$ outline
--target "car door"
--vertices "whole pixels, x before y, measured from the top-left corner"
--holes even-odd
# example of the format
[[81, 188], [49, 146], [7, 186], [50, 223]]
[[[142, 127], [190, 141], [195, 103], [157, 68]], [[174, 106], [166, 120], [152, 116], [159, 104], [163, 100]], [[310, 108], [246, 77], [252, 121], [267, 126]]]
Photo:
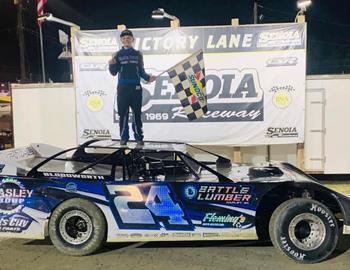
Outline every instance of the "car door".
[[[180, 159], [175, 152], [172, 159], [162, 157], [162, 164], [151, 163], [152, 159], [146, 159], [146, 164], [136, 173], [131, 173], [132, 177], [124, 181], [107, 185], [111, 207], [118, 225], [118, 229], [131, 235], [137, 231], [137, 238], [166, 236], [167, 239], [191, 239], [195, 240], [208, 239], [226, 239], [239, 238], [237, 231], [247, 230], [252, 228], [253, 211], [249, 209], [252, 196], [250, 186], [231, 183], [221, 183], [218, 177], [203, 167], [191, 167], [188, 161], [180, 155]], [[239, 207], [239, 204], [245, 205], [245, 208]], [[145, 157], [138, 157], [139, 161]]]
[[179, 197], [185, 211], [194, 226], [194, 231], [202, 233], [203, 239], [209, 238], [224, 239], [256, 239], [254, 223], [255, 211], [255, 202], [256, 200], [254, 186], [247, 183], [235, 182], [223, 177], [215, 171], [216, 165], [209, 166], [195, 160], [183, 154], [182, 158], [191, 168], [198, 178], [190, 181], [182, 181], [171, 183], [172, 188]]

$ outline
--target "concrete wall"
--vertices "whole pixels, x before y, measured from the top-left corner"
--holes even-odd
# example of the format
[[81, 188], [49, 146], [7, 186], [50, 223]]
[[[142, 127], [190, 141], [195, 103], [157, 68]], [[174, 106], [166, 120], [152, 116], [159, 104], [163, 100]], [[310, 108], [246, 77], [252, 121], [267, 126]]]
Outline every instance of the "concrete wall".
[[72, 84], [12, 84], [13, 111], [14, 131], [14, 138], [15, 148], [37, 142], [51, 144], [55, 146], [63, 148], [75, 146], [77, 141], [76, 136], [76, 123], [75, 94], [74, 89]]
[[325, 105], [324, 120], [325, 124], [324, 143], [324, 152], [325, 158], [324, 169], [324, 173], [350, 173], [350, 104], [350, 75], [324, 75], [320, 76], [309, 76], [307, 79], [307, 88], [318, 89], [325, 89]]

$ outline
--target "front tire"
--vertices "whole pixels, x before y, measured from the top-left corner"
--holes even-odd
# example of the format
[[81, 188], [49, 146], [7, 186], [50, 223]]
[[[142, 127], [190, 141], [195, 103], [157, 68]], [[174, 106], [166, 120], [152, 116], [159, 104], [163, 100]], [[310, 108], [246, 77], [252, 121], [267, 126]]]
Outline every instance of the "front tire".
[[332, 213], [326, 206], [319, 202], [314, 200], [302, 198], [295, 198], [282, 203], [274, 212], [271, 218], [269, 226], [269, 232], [272, 243], [280, 252], [297, 262], [302, 263], [314, 263], [322, 261], [332, 254], [338, 242], [339, 232], [337, 221]]
[[49, 225], [49, 234], [52, 242], [59, 251], [68, 255], [79, 256], [87, 255], [95, 252], [105, 243], [106, 237], [106, 221], [100, 209], [93, 203], [83, 199], [71, 199], [62, 203], [55, 209], [50, 218]]

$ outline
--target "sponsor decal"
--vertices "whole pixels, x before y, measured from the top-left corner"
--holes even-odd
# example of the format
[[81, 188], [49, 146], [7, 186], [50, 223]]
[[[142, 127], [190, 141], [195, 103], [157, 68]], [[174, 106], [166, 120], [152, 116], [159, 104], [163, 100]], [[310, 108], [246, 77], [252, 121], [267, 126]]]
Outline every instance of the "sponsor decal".
[[221, 235], [218, 233], [203, 233], [203, 237], [218, 237]]
[[6, 160], [6, 159], [19, 161], [23, 159], [25, 159], [31, 156], [35, 155], [34, 151], [32, 148], [28, 147], [26, 148], [24, 148], [14, 149], [8, 152], [4, 153], [0, 153], [0, 156], [1, 158]]
[[79, 70], [82, 71], [106, 71], [108, 67], [108, 64], [106, 63], [90, 62], [88, 63], [81, 63], [79, 66]]
[[204, 217], [202, 221], [202, 225], [205, 226], [225, 227], [225, 223], [228, 224], [234, 228], [241, 228], [243, 223], [247, 220], [245, 216], [241, 214], [240, 216], [233, 216], [228, 214], [226, 215], [220, 215], [216, 213], [207, 213]]
[[[161, 52], [167, 51], [175, 49], [185, 51], [189, 49], [194, 49], [197, 44], [199, 40], [199, 35], [177, 35], [155, 36], [153, 35], [149, 37], [135, 37], [134, 44], [134, 48], [137, 50], [142, 50], [143, 52], [152, 51], [150, 50]], [[112, 53], [120, 49], [120, 45], [119, 38], [111, 37], [81, 37], [78, 39], [79, 45], [78, 50], [83, 53]]]
[[32, 197], [34, 191], [26, 189], [22, 183], [16, 179], [12, 178], [3, 178], [0, 183], [0, 232], [10, 232], [19, 233], [28, 228], [32, 221], [29, 217], [25, 216], [20, 213], [24, 206], [23, 204], [26, 199]]
[[286, 86], [273, 86], [269, 91], [273, 93], [273, 97], [272, 99], [274, 106], [280, 109], [283, 109], [288, 108], [292, 101], [292, 97], [290, 93], [295, 92], [295, 88], [293, 86], [289, 85], [284, 85]]
[[106, 140], [111, 139], [111, 134], [109, 130], [110, 129], [84, 129], [81, 138], [84, 139], [97, 139]]
[[173, 198], [169, 188], [167, 185], [155, 185], [144, 187], [144, 188], [132, 185], [107, 185], [107, 188], [111, 197], [112, 208], [116, 208], [114, 212], [119, 229], [158, 229], [163, 228], [167, 230], [193, 230], [192, 224], [185, 214], [185, 213], [179, 203]]
[[106, 178], [103, 176], [98, 175], [94, 175], [78, 174], [64, 173], [52, 172], [54, 173], [49, 172], [45, 172], [44, 171], [43, 176], [50, 177], [68, 178], [86, 179], [95, 180], [102, 180]]
[[92, 53], [97, 52], [114, 52], [119, 49], [119, 38], [115, 37], [82, 37], [78, 39], [78, 45], [79, 49], [83, 52], [88, 52]]
[[6, 178], [0, 181], [0, 214], [11, 214], [20, 212], [23, 207], [23, 203], [26, 198], [30, 198], [33, 194], [33, 190], [29, 190], [24, 187], [17, 179], [11, 178]]
[[324, 208], [318, 205], [313, 203], [311, 206], [310, 210], [314, 212], [316, 212], [322, 214], [327, 220], [329, 224], [329, 226], [334, 228], [335, 227], [335, 223], [333, 219]]
[[77, 190], [77, 184], [73, 182], [71, 182], [66, 185], [66, 190], [69, 192], [75, 193]]
[[190, 74], [188, 77], [188, 79], [190, 83], [190, 91], [192, 94], [192, 103], [194, 103], [198, 101], [201, 104], [205, 104], [206, 102], [205, 95], [204, 97], [203, 90], [203, 86], [200, 80], [201, 80], [201, 72], [199, 71], [194, 74]]
[[298, 137], [298, 133], [296, 127], [268, 127], [265, 137], [270, 138], [283, 138]]
[[116, 234], [115, 236], [118, 238], [128, 238], [129, 236], [129, 234]]
[[104, 101], [102, 97], [105, 96], [107, 96], [106, 92], [102, 90], [88, 90], [83, 93], [83, 97], [87, 97], [86, 102], [86, 104], [89, 110], [93, 112], [97, 112], [101, 111], [104, 105]]
[[298, 62], [298, 58], [296, 57], [277, 57], [275, 58], [271, 58], [266, 61], [266, 66], [269, 67], [273, 67], [290, 66], [296, 66]]
[[173, 233], [172, 236], [175, 237], [191, 237], [191, 233]]
[[144, 237], [151, 237], [158, 238], [159, 236], [159, 234], [157, 233], [147, 233], [142, 236]]
[[186, 198], [191, 199], [195, 198], [197, 194], [197, 189], [193, 186], [187, 186], [184, 190], [184, 194]]
[[280, 238], [283, 249], [285, 250], [292, 256], [297, 260], [301, 260], [300, 261], [304, 260], [304, 258], [306, 254], [304, 253], [300, 253], [292, 249], [291, 247], [288, 243], [286, 239], [286, 237], [282, 236]]
[[301, 32], [296, 29], [297, 30], [283, 31], [265, 31], [260, 33], [258, 37], [257, 48], [275, 47], [296, 46], [302, 45], [303, 41], [302, 36], [302, 32]]
[[19, 233], [25, 230], [27, 230], [32, 221], [30, 218], [17, 214], [15, 214], [8, 217], [9, 216], [0, 216], [0, 232], [10, 232]]
[[[206, 81], [206, 90], [208, 102], [208, 112], [201, 118], [196, 121], [215, 122], [239, 122], [264, 121], [264, 91], [260, 85], [260, 81], [257, 70], [253, 69], [245, 69], [243, 70], [207, 70]], [[142, 116], [144, 122], [180, 122], [189, 123], [184, 109], [179, 102], [178, 97], [173, 85], [170, 80], [169, 76], [165, 75], [157, 78], [156, 82], [151, 85], [144, 85], [143, 91]], [[191, 84], [192, 90], [198, 100], [204, 98], [198, 79], [193, 75]], [[117, 106], [117, 102], [115, 102], [114, 109], [114, 123], [119, 121]], [[148, 70], [151, 74], [153, 71]]]
[[185, 194], [186, 198], [192, 200], [194, 199], [199, 201], [222, 202], [228, 203], [239, 204], [243, 203], [244, 204], [249, 203], [252, 199], [251, 191], [251, 187], [247, 186], [212, 186], [202, 185], [197, 188], [193, 187], [196, 191], [192, 190], [189, 197], [186, 194], [186, 190], [188, 194], [189, 187], [185, 188]]
[[129, 235], [131, 236], [129, 237], [134, 238], [141, 238], [143, 235], [140, 233], [133, 233]]

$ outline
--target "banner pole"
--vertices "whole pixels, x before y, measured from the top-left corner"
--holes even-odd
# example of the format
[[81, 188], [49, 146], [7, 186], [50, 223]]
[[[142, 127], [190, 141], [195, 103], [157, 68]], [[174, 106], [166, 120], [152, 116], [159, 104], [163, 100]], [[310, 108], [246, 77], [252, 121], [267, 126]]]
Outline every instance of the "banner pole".
[[44, 55], [43, 42], [42, 27], [41, 23], [39, 23], [39, 27], [40, 41], [41, 60], [42, 74], [42, 80], [44, 84], [46, 81], [45, 70]]
[[166, 70], [162, 72], [156, 76], [156, 78], [160, 77], [162, 75], [168, 71], [169, 70]]

